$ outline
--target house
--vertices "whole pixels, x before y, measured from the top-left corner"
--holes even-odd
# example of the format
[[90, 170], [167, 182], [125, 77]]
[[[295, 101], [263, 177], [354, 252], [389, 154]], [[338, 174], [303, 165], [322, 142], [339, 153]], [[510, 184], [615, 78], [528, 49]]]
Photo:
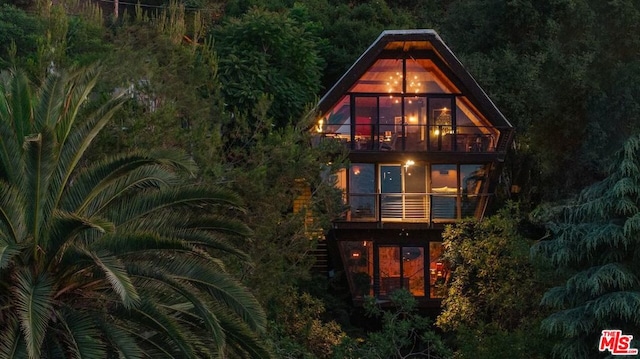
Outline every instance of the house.
[[335, 220], [326, 237], [336, 268], [345, 274], [353, 298], [356, 303], [371, 294], [383, 302], [394, 289], [406, 288], [425, 306], [438, 307], [443, 296], [443, 285], [449, 276], [447, 264], [442, 260], [442, 233], [444, 225], [465, 217], [482, 218], [492, 197], [502, 164], [515, 130], [434, 30], [398, 30], [383, 32], [318, 103], [319, 118], [313, 130], [318, 138], [327, 141], [338, 141], [349, 149], [349, 165], [336, 174], [336, 186], [342, 190], [346, 210], [341, 218]]

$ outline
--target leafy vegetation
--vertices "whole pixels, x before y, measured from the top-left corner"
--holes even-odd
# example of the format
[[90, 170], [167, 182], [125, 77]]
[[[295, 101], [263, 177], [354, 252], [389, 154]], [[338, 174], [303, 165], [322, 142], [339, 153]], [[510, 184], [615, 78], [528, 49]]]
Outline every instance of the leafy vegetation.
[[[71, 1], [53, 4], [37, 1], [17, 0], [3, 3], [0, 16], [0, 68], [20, 68], [44, 90], [30, 94], [24, 78], [3, 75], [4, 123], [2, 163], [3, 218], [0, 257], [1, 353], [13, 350], [23, 356], [116, 356], [130, 349], [135, 358], [154, 351], [149, 345], [196, 356], [223, 350], [227, 356], [268, 355], [266, 345], [279, 356], [296, 358], [405, 357], [424, 355], [432, 342], [439, 358], [451, 355], [431, 329], [433, 325], [399, 295], [397, 312], [371, 308], [383, 325], [380, 331], [356, 331], [325, 302], [300, 287], [311, 277], [313, 249], [318, 235], [341, 206], [324, 172], [340, 154], [335, 148], [309, 148], [307, 107], [342, 75], [384, 28], [435, 28], [519, 132], [505, 165], [496, 206], [504, 206], [508, 197], [520, 202], [481, 222], [465, 221], [446, 230], [449, 261], [455, 266], [443, 314], [437, 320], [447, 344], [459, 358], [549, 357], [553, 343], [544, 333], [564, 337], [554, 353], [560, 357], [593, 356], [600, 326], [612, 325], [631, 333], [639, 331], [634, 310], [638, 283], [634, 242], [637, 178], [638, 140], [634, 138], [614, 157], [615, 150], [639, 130], [640, 41], [634, 35], [640, 25], [640, 4], [636, 1], [557, 0], [343, 1], [206, 0], [182, 2], [144, 1], [115, 19], [104, 8]], [[134, 213], [145, 197], [169, 198], [184, 193], [215, 195], [197, 206], [172, 206], [141, 218]], [[68, 69], [98, 61], [102, 63], [102, 77], [85, 76], [94, 86], [89, 99], [61, 95], [82, 76]], [[561, 287], [542, 262], [529, 256], [529, 247], [543, 235], [527, 219], [529, 208], [538, 208], [538, 218], [550, 234], [535, 249], [568, 277]], [[47, 99], [69, 99], [78, 109], [71, 122], [39, 115]], [[209, 242], [184, 235], [201, 227], [215, 213], [234, 229], [207, 235]], [[232, 290], [226, 298], [193, 282], [196, 267]], [[24, 293], [37, 294], [40, 319], [27, 336]], [[137, 163], [100, 182], [90, 177], [110, 161]], [[145, 173], [161, 176], [117, 196], [108, 192]], [[111, 102], [110, 121], [91, 117], [116, 92], [129, 100]], [[177, 330], [162, 330], [141, 319], [153, 309]], [[312, 189], [310, 205], [294, 209], [293, 200], [302, 193], [301, 180]], [[112, 195], [114, 201], [90, 213], [78, 203], [97, 204]], [[41, 167], [27, 154], [44, 148]], [[70, 140], [92, 142], [91, 147], [71, 149]], [[31, 168], [43, 168], [42, 176], [19, 176]], [[89, 198], [92, 182], [101, 195]], [[201, 336], [224, 327], [223, 335]], [[201, 310], [200, 321], [186, 320]], [[69, 343], [72, 337], [80, 338], [74, 350]], [[136, 217], [123, 223], [126, 212]], [[86, 183], [85, 195], [75, 194]], [[518, 194], [507, 191], [514, 184]]]
[[439, 327], [455, 334], [455, 343], [459, 349], [458, 356], [462, 358], [510, 358], [514, 357], [547, 358], [549, 354], [549, 339], [538, 329], [544, 313], [539, 304], [543, 291], [552, 283], [553, 275], [547, 264], [530, 261], [529, 250], [532, 240], [524, 237], [522, 227], [533, 227], [527, 221], [517, 204], [510, 203], [493, 216], [480, 222], [469, 219], [446, 229], [444, 233], [445, 259], [452, 267], [451, 281], [448, 286], [448, 295], [443, 301], [443, 309], [436, 322]]
[[21, 72], [4, 73], [0, 96], [0, 130], [2, 134], [0, 157], [0, 286], [3, 294], [0, 298], [1, 358], [201, 357], [237, 352], [257, 359], [270, 356], [254, 335], [266, 328], [264, 314], [256, 299], [226, 272], [217, 253], [227, 253], [246, 260], [246, 255], [228, 241], [229, 237], [248, 236], [249, 228], [231, 218], [233, 211], [241, 210], [239, 197], [224, 190], [188, 185], [181, 174], [194, 175], [196, 165], [183, 154], [165, 151], [113, 155], [85, 167], [84, 156], [93, 140], [122, 104], [120, 99], [109, 100], [92, 112], [86, 112], [84, 106], [97, 79], [95, 70], [49, 75], [36, 94]]
[[615, 157], [610, 174], [602, 181], [587, 188], [574, 200], [563, 205], [540, 210], [539, 216], [548, 223], [550, 238], [537, 244], [536, 250], [549, 258], [558, 270], [568, 275], [566, 282], [547, 291], [541, 303], [552, 308], [556, 311], [544, 320], [543, 326], [549, 333], [560, 336], [564, 340], [555, 347], [556, 356], [563, 358], [589, 357], [597, 354], [595, 345], [603, 328], [614, 328], [630, 333], [637, 333], [640, 328], [637, 306], [640, 302], [640, 276], [638, 235], [640, 214], [639, 180], [640, 176], [640, 138], [636, 136], [629, 139]]
[[444, 344], [442, 340], [432, 329], [430, 320], [417, 312], [415, 297], [405, 290], [398, 290], [391, 294], [390, 299], [393, 310], [384, 310], [376, 303], [375, 298], [370, 297], [365, 307], [369, 316], [381, 319], [382, 327], [380, 331], [369, 333], [365, 339], [356, 339], [348, 338], [334, 351], [335, 358], [391, 358], [395, 359], [414, 358], [439, 359], [451, 357], [451, 352]]

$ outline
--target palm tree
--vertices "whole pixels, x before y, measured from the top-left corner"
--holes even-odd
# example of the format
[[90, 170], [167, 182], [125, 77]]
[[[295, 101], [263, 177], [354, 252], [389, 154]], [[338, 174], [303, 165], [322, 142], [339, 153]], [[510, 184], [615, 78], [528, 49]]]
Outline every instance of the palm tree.
[[225, 271], [220, 255], [233, 255], [245, 261], [247, 257], [228, 240], [246, 236], [250, 231], [242, 224], [232, 219], [233, 214], [241, 210], [239, 198], [231, 192], [187, 184], [184, 174], [194, 174], [195, 164], [183, 154], [165, 150], [111, 155], [104, 160], [85, 164], [88, 147], [124, 101], [115, 97], [96, 109], [91, 109], [87, 101], [98, 78], [97, 67], [48, 77], [38, 91], [33, 93], [25, 76], [17, 71], [2, 74], [0, 84], [0, 358], [188, 358], [232, 356], [262, 358], [270, 356], [257, 337], [266, 324], [264, 314], [256, 299]]

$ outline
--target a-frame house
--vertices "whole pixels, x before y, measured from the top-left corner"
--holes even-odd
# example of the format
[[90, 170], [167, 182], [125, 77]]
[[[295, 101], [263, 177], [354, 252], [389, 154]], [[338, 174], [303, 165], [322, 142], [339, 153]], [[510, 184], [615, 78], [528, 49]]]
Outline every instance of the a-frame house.
[[319, 117], [313, 130], [319, 139], [340, 142], [349, 149], [349, 165], [336, 174], [336, 184], [342, 191], [346, 210], [341, 218], [334, 221], [327, 238], [335, 269], [346, 276], [353, 299], [356, 303], [370, 294], [383, 302], [394, 289], [403, 288], [409, 290], [423, 306], [439, 306], [443, 294], [442, 285], [449, 277], [447, 264], [442, 260], [442, 233], [444, 225], [465, 217], [482, 218], [493, 195], [501, 166], [513, 136], [514, 129], [434, 30], [398, 30], [384, 31], [332, 88], [320, 100], [318, 106]]

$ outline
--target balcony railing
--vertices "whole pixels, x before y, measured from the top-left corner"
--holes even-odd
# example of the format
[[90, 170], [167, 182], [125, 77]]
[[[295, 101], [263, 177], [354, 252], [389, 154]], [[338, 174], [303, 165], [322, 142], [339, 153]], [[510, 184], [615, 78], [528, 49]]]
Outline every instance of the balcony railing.
[[[373, 124], [369, 133], [359, 133], [352, 136], [350, 132], [339, 133], [337, 128], [330, 132], [321, 134], [322, 139], [330, 139], [341, 142], [349, 149], [356, 151], [398, 151], [463, 152], [489, 153], [495, 152], [499, 134], [498, 130], [493, 127], [465, 126], [458, 126], [454, 128], [450, 126], [405, 125], [403, 130], [400, 126], [394, 131], [388, 130], [378, 132]], [[344, 125], [341, 129], [345, 129]]]
[[435, 223], [440, 222], [450, 222], [467, 217], [480, 217], [484, 211], [489, 194], [480, 194], [468, 195], [464, 194], [422, 193], [366, 194], [358, 194], [352, 193], [347, 196], [348, 202], [348, 210], [345, 214], [343, 220], [354, 222], [374, 222], [383, 221], [392, 222], [396, 221], [421, 222]]

